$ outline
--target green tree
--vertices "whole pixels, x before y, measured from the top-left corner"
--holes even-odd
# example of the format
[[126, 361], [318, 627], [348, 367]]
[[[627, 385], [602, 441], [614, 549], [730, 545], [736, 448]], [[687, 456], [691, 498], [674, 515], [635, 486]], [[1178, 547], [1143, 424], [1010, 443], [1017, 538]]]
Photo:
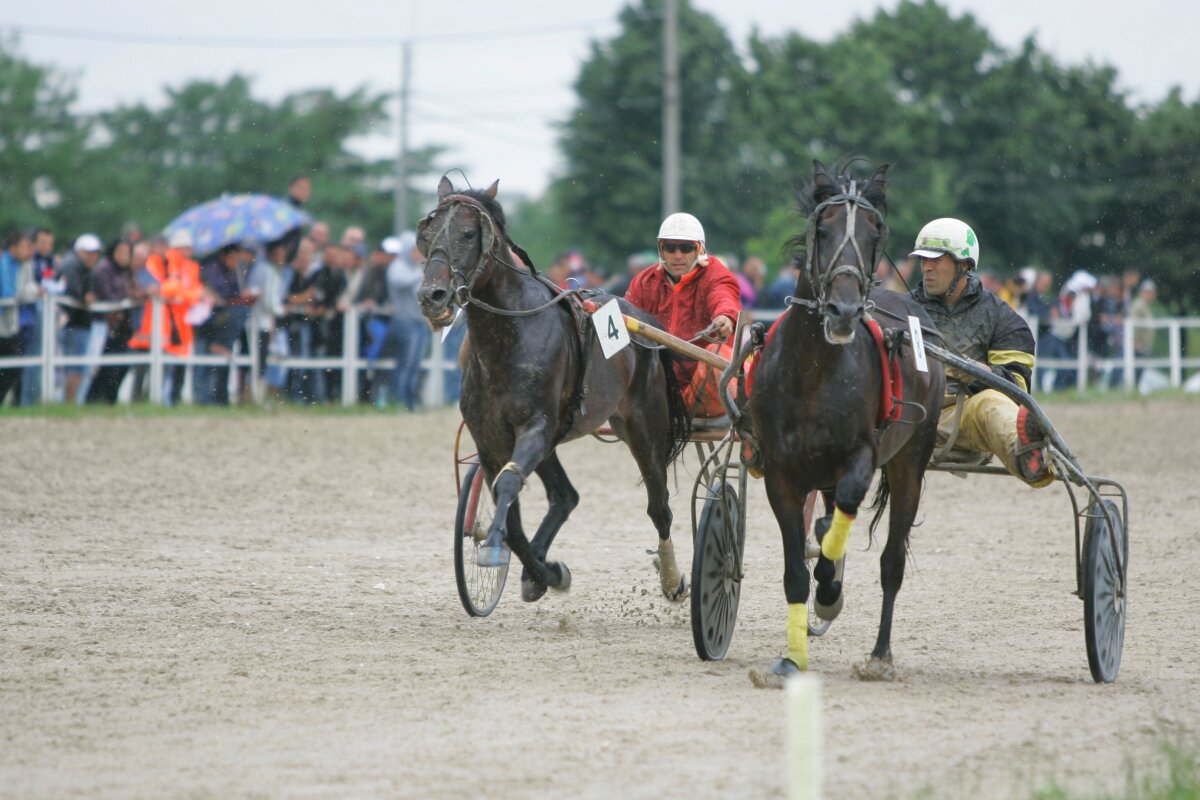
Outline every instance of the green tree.
[[[261, 192], [283, 194], [292, 175], [305, 174], [314, 177], [314, 192], [310, 206], [335, 225], [364, 224], [376, 237], [392, 231], [392, 160], [367, 160], [349, 151], [347, 141], [385, 122], [387, 95], [369, 93], [361, 88], [341, 97], [330, 90], [315, 89], [291, 93], [276, 105], [252, 97], [249, 79], [236, 74], [223, 84], [200, 80], [169, 91], [166, 107], [156, 110], [140, 104], [100, 114], [99, 124], [109, 142], [95, 154], [108, 166], [111, 182], [132, 202], [124, 210], [154, 230], [188, 207], [226, 192]], [[429, 172], [436, 150], [416, 152], [409, 172], [416, 177]]]
[[1200, 101], [1186, 103], [1177, 87], [1160, 103], [1144, 110], [1144, 117], [1136, 127], [1128, 159], [1110, 175], [1113, 187], [1104, 216], [1106, 234], [1105, 249], [1112, 253], [1109, 263], [1116, 267], [1133, 267], [1159, 282], [1159, 295], [1163, 302], [1179, 313], [1196, 313], [1200, 308], [1200, 245], [1195, 234], [1200, 228], [1200, 199], [1192, 188], [1200, 184], [1200, 162], [1194, 147], [1200, 132]]
[[934, 1], [907, 1], [855, 24], [825, 45], [788, 32], [775, 40], [752, 36], [744, 97], [745, 132], [757, 135], [758, 156], [803, 179], [809, 174], [811, 157], [830, 162], [860, 152], [876, 163], [890, 162], [889, 189], [892, 253], [903, 252], [923, 223], [937, 216], [958, 216], [971, 222], [983, 237], [982, 267], [1004, 272], [1032, 262], [1065, 272], [1077, 266], [1101, 267], [1106, 259], [1099, 215], [1116, 188], [1107, 176], [1120, 161], [1136, 120], [1115, 85], [1116, 72], [1107, 66], [1062, 67], [1029, 40], [1013, 54], [1000, 48], [970, 14], [955, 16]]
[[75, 118], [70, 109], [76, 97], [73, 81], [51, 68], [30, 63], [20, 56], [17, 40], [0, 40], [0, 194], [0, 230], [39, 224], [51, 225], [71, 215], [74, 203], [72, 191], [88, 134], [88, 124]]
[[[557, 188], [580, 241], [601, 258], [615, 263], [652, 243], [661, 215], [662, 151], [662, 0], [644, 0], [620, 11], [621, 33], [608, 41], [596, 42], [575, 83], [579, 106], [565, 125], [562, 144], [567, 166]], [[730, 95], [742, 69], [736, 51], [718, 21], [680, 1], [679, 48], [682, 119], [681, 150], [682, 199], [685, 209], [702, 219], [710, 245], [718, 251], [739, 247], [769, 207], [756, 179], [762, 174], [749, 150], [743, 149]]]

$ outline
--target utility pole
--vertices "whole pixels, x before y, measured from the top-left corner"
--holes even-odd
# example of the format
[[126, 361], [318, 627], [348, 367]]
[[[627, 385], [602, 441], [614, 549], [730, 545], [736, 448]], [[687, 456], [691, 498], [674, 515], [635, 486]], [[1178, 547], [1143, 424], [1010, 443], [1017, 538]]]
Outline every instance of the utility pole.
[[405, 40], [400, 45], [400, 82], [398, 120], [399, 147], [397, 155], [395, 193], [394, 203], [395, 207], [394, 232], [397, 235], [409, 227], [409, 199], [407, 190], [408, 172], [408, 155], [409, 103], [411, 68], [411, 40]]
[[663, 42], [664, 59], [663, 110], [663, 173], [662, 212], [665, 217], [680, 210], [680, 101], [678, 45], [678, 0], [666, 0], [665, 7]]

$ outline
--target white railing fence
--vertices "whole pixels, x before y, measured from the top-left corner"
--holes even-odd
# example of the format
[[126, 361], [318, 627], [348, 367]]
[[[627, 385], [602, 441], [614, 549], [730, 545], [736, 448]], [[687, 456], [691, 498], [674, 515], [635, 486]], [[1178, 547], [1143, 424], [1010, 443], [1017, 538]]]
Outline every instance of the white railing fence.
[[[365, 371], [385, 372], [395, 367], [395, 360], [390, 358], [366, 359], [361, 352], [360, 325], [362, 314], [352, 306], [343, 315], [342, 355], [320, 357], [277, 356], [260, 352], [257, 317], [253, 312], [247, 322], [248, 352], [240, 352], [240, 346], [232, 356], [190, 354], [179, 357], [165, 351], [165, 333], [163, 329], [163, 302], [159, 297], [152, 300], [150, 350], [131, 350], [125, 353], [103, 354], [103, 334], [93, 331], [93, 344], [86, 355], [63, 355], [59, 335], [59, 306], [76, 305], [71, 299], [49, 293], [40, 299], [39, 330], [40, 354], [0, 357], [0, 369], [40, 367], [40, 402], [44, 404], [61, 400], [60, 368], [83, 365], [93, 376], [100, 367], [109, 365], [148, 366], [148, 400], [162, 406], [169, 398], [166, 389], [167, 368], [182, 364], [189, 369], [182, 397], [191, 399], [191, 368], [198, 366], [226, 366], [249, 370], [251, 395], [257, 404], [266, 401], [266, 391], [261, 379], [266, 366], [274, 363], [290, 369], [333, 371], [341, 374], [340, 405], [351, 406], [358, 402], [361, 378]], [[440, 333], [434, 335], [429, 348], [422, 360], [422, 403], [431, 407], [446, 404], [446, 375], [458, 369], [456, 354], [446, 353]], [[142, 302], [90, 303], [88, 310], [96, 314], [142, 307]], [[83, 380], [76, 401], [83, 403], [88, 381]], [[0, 309], [14, 303], [10, 300], [0, 300]]]
[[[75, 304], [69, 298], [47, 294], [40, 299], [40, 354], [0, 358], [0, 369], [40, 367], [40, 403], [54, 402], [60, 398], [58, 370], [70, 366], [86, 366], [91, 373], [106, 365], [148, 366], [148, 400], [160, 405], [170, 398], [164, 390], [168, 367], [183, 364], [189, 375], [194, 366], [228, 366], [248, 369], [251, 395], [257, 404], [267, 400], [262, 375], [266, 366], [274, 363], [292, 369], [333, 371], [341, 374], [339, 404], [349, 407], [359, 402], [361, 378], [367, 369], [382, 373], [395, 367], [394, 360], [383, 358], [367, 360], [361, 352], [360, 311], [352, 306], [344, 313], [342, 355], [313, 357], [281, 356], [260, 353], [257, 319], [252, 313], [247, 323], [249, 352], [236, 352], [230, 357], [215, 355], [176, 356], [164, 351], [163, 300], [153, 299], [151, 349], [112, 354], [101, 353], [103, 342], [94, 343], [86, 355], [69, 356], [62, 354], [59, 340], [60, 306]], [[1034, 378], [1034, 392], [1045, 392], [1062, 386], [1134, 389], [1143, 370], [1165, 371], [1170, 388], [1181, 388], [1189, 375], [1200, 370], [1200, 354], [1184, 355], [1184, 332], [1200, 326], [1200, 318], [1162, 318], [1142, 321], [1126, 320], [1123, 324], [1121, 353], [1107, 357], [1089, 352], [1086, 326], [1080, 326], [1075, 355], [1069, 358], [1038, 358]], [[425, 406], [438, 406], [446, 403], [446, 376], [458, 370], [457, 353], [445, 351], [441, 334], [436, 332], [422, 361], [422, 399]], [[1166, 356], [1138, 355], [1134, 351], [1135, 335], [1141, 329], [1153, 330], [1155, 337], [1167, 336]], [[97, 313], [140, 307], [142, 303], [92, 303], [87, 310]], [[770, 323], [782, 312], [771, 310], [753, 310], [753, 318]], [[0, 312], [14, 304], [12, 300], [0, 300]], [[190, 376], [185, 384], [183, 398], [190, 399]], [[86, 390], [86, 379], [77, 398], [81, 403]], [[1057, 376], [1066, 372], [1066, 382]]]

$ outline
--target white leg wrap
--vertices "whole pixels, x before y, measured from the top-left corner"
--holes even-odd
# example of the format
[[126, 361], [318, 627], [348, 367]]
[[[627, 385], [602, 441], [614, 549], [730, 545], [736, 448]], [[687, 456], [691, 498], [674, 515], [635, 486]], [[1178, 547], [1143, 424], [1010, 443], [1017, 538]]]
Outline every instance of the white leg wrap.
[[672, 540], [668, 539], [659, 541], [658, 556], [658, 564], [661, 588], [667, 598], [673, 600], [678, 599], [681, 594], [681, 578], [678, 568]]

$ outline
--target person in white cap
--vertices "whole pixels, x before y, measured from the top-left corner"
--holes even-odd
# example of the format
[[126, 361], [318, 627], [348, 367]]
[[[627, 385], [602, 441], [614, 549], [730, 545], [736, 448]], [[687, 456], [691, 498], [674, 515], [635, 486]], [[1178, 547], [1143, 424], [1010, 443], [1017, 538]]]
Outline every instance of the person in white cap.
[[410, 411], [415, 410], [420, 403], [419, 388], [422, 359], [430, 341], [431, 333], [419, 306], [416, 293], [423, 277], [422, 260], [414, 231], [405, 231], [398, 237], [390, 237], [384, 241], [384, 250], [395, 257], [387, 268], [386, 278], [391, 315], [385, 354], [396, 358], [396, 368], [389, 374], [388, 386], [389, 402], [402, 405]]
[[[87, 305], [95, 300], [91, 285], [93, 268], [99, 260], [102, 249], [101, 240], [95, 234], [85, 233], [76, 238], [72, 252], [64, 259], [59, 275], [64, 287], [66, 322], [61, 334], [63, 354], [69, 356], [82, 356], [87, 354], [92, 325], [92, 315], [87, 309]], [[64, 367], [63, 401], [69, 405], [76, 402], [86, 369], [83, 365], [73, 365]]]
[[[671, 335], [722, 353], [728, 359], [732, 355], [728, 345], [706, 344], [702, 333], [722, 342], [730, 336], [741, 308], [740, 287], [735, 276], [720, 260], [707, 252], [704, 229], [697, 218], [688, 213], [675, 213], [663, 220], [658, 233], [658, 263], [640, 272], [633, 278], [624, 298], [654, 316]], [[676, 374], [685, 390], [685, 400], [703, 417], [720, 416], [725, 412], [716, 392], [701, 388], [706, 382], [707, 369], [697, 369], [696, 361], [676, 360]]]
[[[919, 232], [912, 256], [918, 258], [923, 282], [912, 294], [932, 318], [949, 349], [980, 364], [997, 376], [1028, 391], [1034, 362], [1034, 338], [1025, 321], [996, 295], [982, 288], [977, 272], [980, 251], [978, 237], [969, 225], [954, 218], [942, 218], [931, 221]], [[952, 434], [956, 418], [959, 426], [954, 448], [996, 455], [1011, 473], [1035, 487], [1046, 486], [1054, 478], [1044, 452], [1044, 433], [1033, 416], [1007, 396], [987, 387], [956, 370], [949, 368], [946, 399], [939, 424], [938, 446], [942, 447]]]

